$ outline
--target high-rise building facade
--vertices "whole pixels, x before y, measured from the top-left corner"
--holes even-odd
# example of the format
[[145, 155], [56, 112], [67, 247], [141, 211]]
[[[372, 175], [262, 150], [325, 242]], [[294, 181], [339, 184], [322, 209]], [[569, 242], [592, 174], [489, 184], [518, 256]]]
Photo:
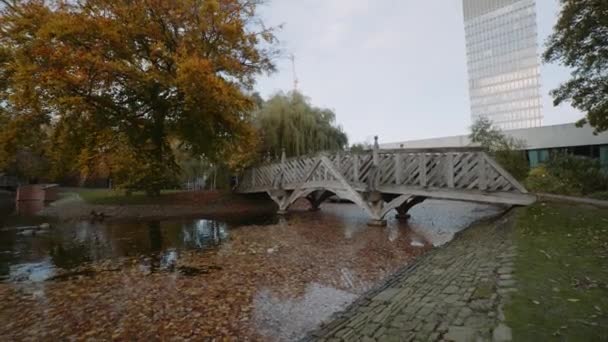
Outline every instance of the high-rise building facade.
[[472, 121], [482, 116], [489, 118], [495, 125], [503, 129], [511, 129], [537, 127], [541, 125], [542, 118], [540, 88], [540, 63], [539, 65], [535, 0], [463, 0], [471, 111]]

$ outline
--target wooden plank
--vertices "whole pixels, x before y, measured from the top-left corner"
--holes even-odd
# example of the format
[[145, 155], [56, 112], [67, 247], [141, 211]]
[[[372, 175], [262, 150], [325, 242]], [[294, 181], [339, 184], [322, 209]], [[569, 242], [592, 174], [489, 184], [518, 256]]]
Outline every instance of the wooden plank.
[[483, 191], [487, 190], [487, 181], [488, 177], [486, 170], [486, 164], [484, 155], [480, 153], [479, 155], [478, 153], [478, 181], [479, 189]]
[[420, 186], [425, 187], [427, 184], [427, 165], [426, 167], [427, 161], [426, 154], [422, 153], [424, 154], [420, 154], [419, 165], [419, 178]]
[[446, 175], [447, 187], [450, 188], [454, 188], [454, 157], [452, 152], [448, 152], [446, 155]]
[[516, 205], [525, 206], [530, 205], [536, 202], [536, 196], [531, 194], [516, 193], [508, 192], [501, 192], [487, 193], [477, 190], [455, 190], [435, 189], [418, 187], [404, 186], [392, 186], [381, 186], [377, 189], [382, 193], [399, 194], [410, 194], [416, 196], [421, 196], [438, 199], [454, 200], [458, 200], [483, 203], [490, 203]]
[[358, 154], [354, 154], [353, 157], [353, 182], [355, 183], [359, 183], [359, 166], [360, 168], [359, 161], [359, 156]]
[[336, 156], [336, 169], [341, 172], [342, 172], [341, 167], [341, 161], [342, 157], [340, 152], [338, 152]]
[[525, 194], [528, 193], [524, 186], [520, 183], [514, 178], [496, 162], [485, 153], [483, 153], [484, 159], [487, 163], [491, 166], [510, 183], [514, 187], [521, 192]]
[[466, 152], [475, 152], [484, 151], [483, 147], [445, 147], [443, 148], [424, 148], [414, 149], [416, 148], [408, 149], [407, 148], [401, 149], [380, 149], [379, 152], [382, 153], [436, 153], [459, 152], [459, 153]]
[[338, 172], [335, 169], [329, 160], [325, 157], [321, 157], [321, 161], [330, 171], [342, 185], [345, 189], [346, 192], [350, 194], [350, 199], [358, 205], [368, 213], [372, 218], [378, 219], [374, 214], [370, 207], [363, 199], [359, 193], [353, 189], [343, 176]]
[[317, 169], [320, 164], [321, 164], [322, 160], [323, 159], [319, 158], [317, 160], [310, 169], [302, 180], [295, 188], [288, 201], [289, 203], [293, 203], [297, 197], [298, 194], [303, 186], [311, 177]]
[[395, 162], [395, 174], [394, 172], [395, 180], [395, 184], [400, 185], [403, 181], [402, 177], [403, 167], [402, 163], [403, 157], [401, 153], [396, 153], [394, 154]]

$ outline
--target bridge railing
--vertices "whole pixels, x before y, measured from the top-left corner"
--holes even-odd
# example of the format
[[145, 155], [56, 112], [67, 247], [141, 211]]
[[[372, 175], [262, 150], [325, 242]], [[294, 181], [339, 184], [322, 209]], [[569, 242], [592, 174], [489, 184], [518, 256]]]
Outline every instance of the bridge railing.
[[480, 148], [467, 148], [419, 149], [377, 149], [360, 153], [344, 152], [329, 154], [320, 154], [320, 156], [284, 159], [280, 162], [266, 164], [246, 170], [238, 188], [239, 192], [255, 192], [265, 189], [282, 187], [287, 189], [292, 188], [303, 182], [335, 182], [336, 178], [334, 173], [326, 167], [315, 167], [322, 156], [328, 159], [333, 170], [340, 174], [341, 178], [353, 186], [360, 188], [380, 188], [411, 187], [490, 191], [497, 192], [516, 192], [527, 193], [525, 189]]

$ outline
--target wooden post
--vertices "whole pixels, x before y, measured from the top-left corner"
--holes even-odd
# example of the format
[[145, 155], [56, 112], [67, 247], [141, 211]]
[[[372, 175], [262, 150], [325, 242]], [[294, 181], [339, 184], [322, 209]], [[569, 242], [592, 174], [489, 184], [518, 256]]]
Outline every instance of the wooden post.
[[373, 152], [373, 163], [375, 166], [379, 166], [379, 151], [378, 136], [374, 136], [374, 141]]
[[283, 168], [286, 162], [286, 155], [285, 148], [282, 148], [281, 161], [281, 167]]
[[359, 183], [359, 155], [355, 153], [352, 154], [353, 162], [353, 183]]
[[279, 182], [279, 188], [281, 188], [283, 187], [285, 171], [286, 171], [286, 155], [285, 148], [282, 148], [281, 161], [280, 169]]
[[421, 152], [420, 156], [419, 173], [420, 186], [425, 187], [427, 186], [427, 167], [426, 154]]
[[446, 154], [446, 180], [448, 188], [453, 188], [455, 187], [454, 180], [454, 157], [453, 153], [449, 152], [447, 153]]
[[487, 178], [486, 165], [484, 155], [481, 153], [477, 153], [478, 159], [478, 168], [479, 188], [480, 190], [485, 191], [487, 188], [488, 179]]
[[398, 185], [402, 184], [403, 181], [402, 176], [403, 171], [402, 168], [402, 155], [399, 153], [395, 153], [394, 157], [395, 159], [395, 183]]
[[374, 144], [372, 154], [372, 160], [374, 167], [374, 173], [370, 175], [374, 177], [372, 179], [371, 177], [371, 182], [367, 182], [370, 184], [371, 188], [375, 190], [379, 184], [381, 177], [380, 163], [379, 152], [378, 136], [374, 136]]
[[341, 173], [341, 153], [342, 152], [338, 151], [336, 157], [336, 167], [337, 171]]

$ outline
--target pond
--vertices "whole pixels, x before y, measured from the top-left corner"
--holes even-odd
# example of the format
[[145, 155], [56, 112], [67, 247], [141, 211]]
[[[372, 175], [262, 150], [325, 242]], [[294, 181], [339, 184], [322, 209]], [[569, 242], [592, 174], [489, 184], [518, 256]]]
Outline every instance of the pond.
[[286, 218], [268, 217], [242, 218], [238, 221], [220, 222], [206, 219], [124, 223], [78, 222], [62, 222], [39, 226], [38, 221], [30, 227], [4, 226], [0, 233], [0, 335], [9, 340], [95, 339], [150, 340], [183, 338], [200, 339], [219, 337], [260, 340], [292, 340], [302, 337], [332, 315], [430, 249], [447, 242], [458, 232], [476, 220], [499, 213], [503, 208], [459, 202], [428, 201], [412, 209], [412, 217], [407, 224], [391, 219], [387, 228], [368, 227], [366, 215], [354, 205], [325, 203], [320, 212], [293, 211]]

